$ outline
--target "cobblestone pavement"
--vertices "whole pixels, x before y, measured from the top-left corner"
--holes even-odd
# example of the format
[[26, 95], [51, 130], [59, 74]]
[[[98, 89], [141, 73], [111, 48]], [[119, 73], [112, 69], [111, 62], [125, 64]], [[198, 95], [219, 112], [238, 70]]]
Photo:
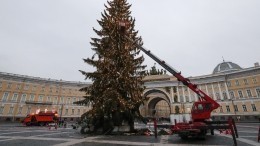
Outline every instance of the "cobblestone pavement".
[[[0, 126], [0, 146], [14, 146], [18, 145], [25, 146], [45, 146], [49, 145], [60, 146], [72, 145], [79, 146], [99, 146], [103, 145], [110, 146], [123, 146], [127, 145], [138, 146], [203, 146], [201, 145], [210, 146], [214, 146], [212, 145], [221, 146], [225, 145], [228, 146], [233, 145], [233, 141], [230, 135], [220, 134], [216, 131], [214, 136], [208, 135], [205, 140], [190, 139], [185, 141], [181, 140], [178, 136], [174, 135], [168, 135], [158, 136], [157, 139], [152, 136], [103, 136], [105, 135], [97, 136], [88, 136], [79, 134], [79, 131], [71, 128], [58, 128], [57, 130], [53, 129], [49, 130], [49, 127], [27, 127], [18, 125], [6, 124], [5, 125], [1, 123]], [[237, 140], [239, 146], [260, 146], [260, 145], [257, 141], [258, 128], [259, 124], [238, 124], [239, 137]]]

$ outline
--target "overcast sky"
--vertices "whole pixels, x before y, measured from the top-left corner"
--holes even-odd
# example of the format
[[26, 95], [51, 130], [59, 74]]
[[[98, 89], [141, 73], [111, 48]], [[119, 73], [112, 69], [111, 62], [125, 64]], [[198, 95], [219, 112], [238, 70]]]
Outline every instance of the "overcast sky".
[[[231, 61], [239, 65], [244, 68], [252, 67], [254, 63], [260, 61], [260, 0], [177, 0], [128, 0], [132, 5], [131, 9], [133, 18], [136, 18], [136, 30], [139, 30], [139, 35], [143, 37], [144, 46], [176, 69], [182, 72], [183, 76], [195, 76], [211, 74], [216, 65], [222, 62], [222, 55], [226, 61]], [[32, 76], [45, 78], [60, 79], [71, 81], [84, 81], [84, 76], [77, 70], [94, 71], [94, 68], [83, 62], [82, 58], [87, 58], [93, 56], [93, 52], [89, 43], [91, 37], [96, 37], [91, 27], [100, 28], [96, 20], [101, 18], [101, 12], [103, 12], [106, 0], [0, 0], [0, 72], [5, 72]], [[145, 55], [145, 60], [144, 64], [148, 65], [148, 70], [155, 62]]]

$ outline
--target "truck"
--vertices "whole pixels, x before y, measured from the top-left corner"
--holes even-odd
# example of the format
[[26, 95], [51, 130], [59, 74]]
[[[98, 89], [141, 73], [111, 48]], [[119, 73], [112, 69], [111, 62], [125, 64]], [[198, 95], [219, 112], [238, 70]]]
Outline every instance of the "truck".
[[208, 95], [198, 88], [198, 86], [190, 81], [189, 79], [182, 76], [180, 72], [175, 69], [155, 55], [149, 50], [146, 49], [136, 41], [133, 41], [132, 37], [128, 31], [130, 26], [128, 22], [123, 20], [118, 22], [118, 28], [119, 34], [121, 34], [124, 39], [120, 40], [126, 42], [128, 41], [132, 43], [143, 52], [159, 64], [166, 70], [174, 76], [180, 82], [198, 95], [198, 101], [194, 101], [191, 111], [191, 119], [188, 121], [183, 119], [180, 123], [175, 119], [174, 125], [170, 127], [172, 127], [172, 132], [179, 135], [182, 139], [186, 139], [190, 137], [194, 137], [204, 139], [209, 130], [213, 136], [214, 134], [214, 128], [220, 131], [224, 130], [228, 130], [231, 132], [234, 143], [234, 145], [237, 145], [236, 138], [238, 135], [236, 127], [234, 120], [230, 118], [228, 121], [211, 121], [211, 112], [217, 109], [220, 105]]
[[38, 126], [42, 126], [47, 125], [51, 123], [57, 123], [58, 121], [58, 115], [56, 111], [40, 111], [39, 113], [35, 114], [33, 114], [35, 113], [29, 114], [21, 121], [22, 123], [23, 124], [27, 126], [33, 126], [31, 125]]

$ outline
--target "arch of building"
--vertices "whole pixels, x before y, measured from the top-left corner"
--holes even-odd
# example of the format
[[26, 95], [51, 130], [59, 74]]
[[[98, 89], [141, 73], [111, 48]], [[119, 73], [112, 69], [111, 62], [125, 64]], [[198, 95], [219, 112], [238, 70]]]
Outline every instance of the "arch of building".
[[170, 112], [170, 114], [172, 110], [171, 109], [171, 104], [170, 100], [171, 101], [168, 94], [164, 91], [159, 89], [151, 89], [147, 91], [144, 94], [144, 98], [148, 98], [146, 97], [153, 94], [158, 94], [158, 93], [161, 95], [157, 96], [159, 95], [155, 95], [155, 97], [150, 97], [148, 101], [145, 104], [146, 109], [144, 109], [148, 111], [145, 113], [150, 113], [147, 115], [153, 116], [152, 112], [155, 108], [156, 104], [160, 101], [163, 100], [167, 102], [169, 106]]

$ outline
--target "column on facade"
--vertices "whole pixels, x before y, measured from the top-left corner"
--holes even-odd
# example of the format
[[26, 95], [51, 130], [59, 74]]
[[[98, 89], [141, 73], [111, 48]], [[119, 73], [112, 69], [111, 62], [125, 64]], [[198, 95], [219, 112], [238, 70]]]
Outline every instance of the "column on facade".
[[206, 90], [207, 95], [209, 95], [208, 88], [207, 89], [207, 84], [205, 84]]
[[216, 100], [216, 97], [214, 88], [213, 83], [211, 84], [212, 88], [213, 99]]
[[223, 100], [223, 96], [222, 93], [219, 82], [218, 81], [218, 85], [219, 91], [220, 99]]
[[177, 91], [178, 101], [176, 102], [180, 102], [180, 97], [179, 90], [179, 86], [176, 87]]
[[189, 99], [190, 102], [192, 102], [191, 96], [190, 89], [188, 89]]
[[170, 100], [170, 104], [173, 103], [174, 99], [173, 91], [173, 87], [170, 87], [170, 97], [171, 95]]
[[183, 102], [185, 103], [186, 102], [185, 91], [184, 93], [185, 88], [186, 87], [182, 86], [183, 98]]
[[228, 99], [231, 99], [229, 93], [226, 82], [225, 82], [224, 86], [225, 85], [226, 92]]
[[[203, 85], [199, 84], [201, 85], [198, 85], [198, 87], [202, 92], [201, 86]], [[197, 98], [199, 97], [197, 94]], [[196, 99], [198, 100], [200, 99]]]

